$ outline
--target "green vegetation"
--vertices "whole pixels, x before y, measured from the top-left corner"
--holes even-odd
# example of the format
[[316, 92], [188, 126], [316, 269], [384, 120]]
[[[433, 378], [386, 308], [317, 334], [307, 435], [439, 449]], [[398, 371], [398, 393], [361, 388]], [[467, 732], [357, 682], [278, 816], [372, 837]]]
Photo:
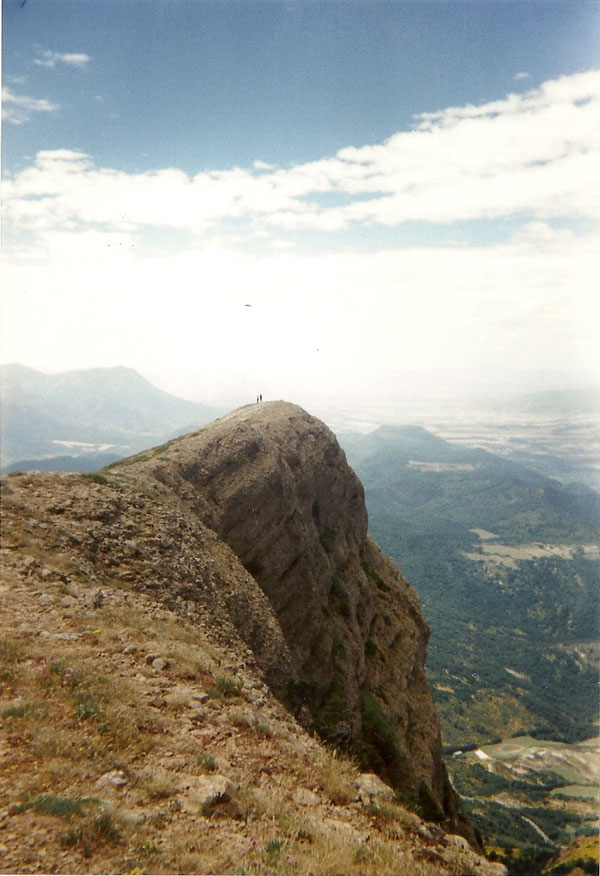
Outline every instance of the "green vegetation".
[[526, 793], [529, 799], [544, 799], [549, 791], [557, 787], [567, 784], [566, 780], [555, 773], [540, 773], [536, 775], [537, 782], [530, 774], [530, 781], [510, 777], [508, 769], [504, 775], [496, 771], [489, 770], [479, 763], [460, 758], [452, 761], [451, 768], [452, 782], [457, 791], [464, 797], [489, 797], [505, 791], [516, 793]]
[[325, 700], [319, 711], [315, 722], [316, 728], [321, 736], [329, 742], [340, 744], [344, 742], [348, 732], [346, 725], [352, 715], [346, 698], [345, 687], [345, 681], [343, 673], [339, 666], [335, 666], [332, 678]]
[[61, 837], [61, 844], [65, 847], [80, 846], [85, 857], [90, 857], [95, 847], [103, 843], [116, 844], [120, 842], [122, 838], [120, 832], [114, 823], [112, 816], [108, 813], [102, 813], [82, 826], [72, 829]]
[[213, 772], [216, 768], [216, 762], [213, 756], [204, 753], [198, 756], [198, 765], [203, 772]]
[[418, 800], [418, 812], [427, 821], [439, 822], [443, 821], [445, 817], [444, 813], [428, 785], [423, 781], [419, 785]]
[[[441, 716], [445, 745], [465, 746], [524, 730], [544, 738], [583, 739], [596, 733], [596, 660], [582, 658], [581, 644], [595, 642], [600, 621], [597, 593], [600, 563], [576, 550], [571, 560], [559, 555], [534, 557], [504, 565], [468, 559], [464, 553], [483, 556], [476, 528], [496, 534], [500, 540], [513, 545], [535, 542], [567, 544], [594, 542], [600, 520], [600, 501], [591, 491], [565, 489], [556, 482], [490, 454], [452, 445], [420, 429], [405, 427], [385, 427], [370, 436], [355, 436], [347, 455], [365, 485], [371, 534], [416, 588], [432, 631], [428, 654], [428, 672]], [[441, 470], [421, 469], [409, 460], [439, 465]]]
[[[596, 543], [600, 520], [600, 498], [587, 488], [571, 488], [483, 451], [454, 446], [417, 427], [384, 427], [370, 436], [350, 436], [345, 446], [349, 460], [365, 486], [371, 536], [397, 564], [418, 593], [431, 630], [427, 670], [441, 720], [451, 778], [486, 841], [502, 850], [503, 859], [515, 873], [535, 873], [554, 856], [554, 847], [587, 830], [585, 818], [555, 801], [550, 809], [550, 792], [567, 785], [566, 779], [548, 772], [515, 777], [509, 768], [490, 771], [472, 759], [451, 758], [451, 753], [518, 735], [573, 742], [597, 735], [597, 633], [600, 623], [597, 583], [600, 578], [600, 562], [576, 546]], [[493, 798], [498, 794], [521, 801], [522, 809], [503, 806]], [[549, 845], [527, 819], [535, 823], [550, 839]], [[571, 545], [570, 551], [554, 546]]]
[[[508, 848], [516, 847], [524, 849], [528, 847], [542, 845], [551, 850], [568, 843], [573, 835], [573, 828], [584, 824], [584, 819], [574, 813], [542, 807], [529, 807], [515, 808], [490, 801], [479, 801], [472, 805], [471, 813], [476, 819], [477, 824], [487, 838], [493, 838], [498, 845]], [[549, 837], [549, 842], [545, 842], [530, 822], [534, 824]]]
[[368, 637], [365, 642], [364, 649], [365, 657], [370, 658], [374, 657], [377, 653], [377, 647], [375, 643], [371, 637]]
[[363, 770], [374, 771], [389, 781], [391, 785], [401, 789], [407, 776], [408, 756], [401, 748], [398, 736], [393, 724], [373, 695], [367, 691], [362, 691], [361, 696], [362, 722], [361, 739], [354, 744], [354, 753], [360, 765]]
[[7, 707], [0, 713], [2, 718], [17, 717], [23, 717], [27, 714], [28, 708], [25, 704], [20, 704]]
[[19, 804], [16, 808], [18, 812], [23, 812], [29, 809], [33, 809], [36, 813], [56, 816], [70, 820], [73, 815], [82, 815], [84, 812], [84, 804], [89, 801], [79, 798], [66, 798], [48, 794], [44, 794]]
[[216, 680], [216, 689], [222, 694], [227, 697], [239, 696], [241, 692], [241, 683], [235, 678], [228, 676], [219, 676]]
[[105, 485], [109, 485], [109, 480], [103, 475], [98, 472], [88, 472], [82, 474], [82, 478], [83, 477], [95, 483]]

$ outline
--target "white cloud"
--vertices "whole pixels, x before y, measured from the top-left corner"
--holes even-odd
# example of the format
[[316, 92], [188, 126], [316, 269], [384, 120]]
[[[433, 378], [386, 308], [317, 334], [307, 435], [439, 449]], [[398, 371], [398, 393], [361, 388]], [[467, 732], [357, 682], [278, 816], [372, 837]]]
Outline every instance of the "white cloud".
[[33, 113], [42, 112], [55, 112], [60, 106], [45, 99], [39, 99], [24, 95], [20, 95], [14, 94], [9, 88], [5, 87], [2, 90], [2, 116], [3, 120], [16, 125], [20, 125], [29, 120]]
[[[98, 223], [115, 228], [152, 226], [201, 232], [231, 218], [283, 229], [339, 230], [356, 223], [391, 226], [413, 221], [445, 223], [522, 214], [543, 222], [553, 218], [588, 219], [600, 217], [600, 191], [589, 183], [600, 173], [600, 71], [591, 71], [546, 82], [537, 89], [479, 106], [451, 107], [439, 112], [421, 114], [414, 129], [396, 134], [383, 143], [342, 149], [334, 156], [281, 170], [257, 161], [252, 169], [235, 168], [201, 173], [191, 177], [174, 168], [135, 174], [95, 166], [90, 156], [64, 151], [38, 153], [35, 164], [5, 184], [6, 218], [36, 227], [59, 226], [65, 222]], [[323, 195], [334, 197], [329, 206], [319, 201]]]
[[[330, 393], [391, 386], [404, 368], [471, 369], [481, 373], [499, 362], [534, 368], [599, 369], [597, 288], [600, 238], [589, 230], [600, 209], [593, 181], [598, 177], [600, 71], [545, 82], [540, 88], [480, 106], [453, 107], [419, 117], [413, 130], [399, 133], [382, 143], [341, 149], [335, 156], [282, 169], [257, 161], [251, 169], [235, 168], [188, 175], [176, 167], [135, 174], [97, 165], [88, 154], [68, 149], [39, 152], [33, 164], [4, 183], [4, 217], [13, 245], [5, 244], [4, 359], [63, 368], [125, 363], [148, 373], [188, 373], [202, 386], [217, 373], [223, 385], [260, 387], [269, 394], [301, 399], [311, 386]], [[509, 217], [519, 214], [522, 224], [507, 243], [489, 245], [377, 247], [377, 228], [418, 220], [430, 223]], [[371, 251], [307, 255], [285, 232], [299, 228], [325, 232], [367, 225], [374, 244]], [[217, 243], [232, 226], [239, 238], [272, 243], [271, 255], [251, 254]], [[143, 233], [160, 228], [161, 255]], [[195, 247], [180, 232], [197, 232]]]
[[68, 66], [75, 67], [79, 69], [85, 69], [90, 61], [90, 56], [84, 53], [62, 53], [46, 50], [42, 53], [42, 57], [34, 60], [34, 65], [45, 67], [49, 69], [55, 69], [57, 65], [62, 64]]
[[525, 72], [517, 72], [513, 77], [514, 82], [515, 81], [521, 81], [530, 78], [531, 73]]

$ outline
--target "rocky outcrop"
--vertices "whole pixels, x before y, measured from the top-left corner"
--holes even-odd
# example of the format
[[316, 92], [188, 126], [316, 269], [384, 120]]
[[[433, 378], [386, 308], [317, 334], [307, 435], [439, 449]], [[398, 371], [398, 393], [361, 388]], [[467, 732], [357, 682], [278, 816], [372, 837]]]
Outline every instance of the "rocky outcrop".
[[[189, 435], [116, 464], [96, 476], [46, 475], [29, 497], [18, 496], [24, 539], [35, 539], [51, 528], [56, 534], [56, 552], [66, 555], [88, 582], [129, 586], [152, 596], [193, 623], [233, 653], [240, 668], [259, 669], [272, 691], [285, 703], [303, 725], [355, 756], [364, 772], [376, 773], [431, 820], [443, 821], [452, 833], [462, 832], [478, 844], [449, 783], [442, 764], [439, 723], [424, 672], [428, 630], [415, 593], [368, 536], [363, 490], [330, 429], [295, 405], [275, 402], [245, 407]], [[10, 479], [4, 492], [7, 506], [12, 504]], [[46, 574], [66, 576], [58, 564]], [[90, 598], [102, 600], [101, 589]]]
[[396, 788], [415, 798], [433, 816], [450, 818], [455, 829], [461, 825], [459, 803], [449, 785], [442, 763], [439, 723], [423, 669], [429, 632], [416, 595], [393, 564], [369, 538], [363, 488], [329, 428], [300, 408], [280, 401], [245, 407], [188, 436], [137, 460], [128, 460], [126, 475], [176, 498], [229, 547], [266, 596], [285, 642], [270, 637], [277, 654], [264, 647], [261, 625], [249, 623], [247, 610], [230, 611], [237, 629], [257, 657], [272, 687], [305, 724], [317, 730], [323, 737], [353, 752], [366, 769], [373, 769]]

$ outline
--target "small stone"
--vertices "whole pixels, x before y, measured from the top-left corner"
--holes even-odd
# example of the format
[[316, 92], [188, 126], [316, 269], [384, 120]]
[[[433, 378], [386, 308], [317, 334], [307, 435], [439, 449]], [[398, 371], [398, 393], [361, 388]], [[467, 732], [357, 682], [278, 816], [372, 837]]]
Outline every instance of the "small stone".
[[467, 840], [463, 837], [459, 835], [447, 835], [446, 839], [448, 843], [464, 851], [472, 851], [471, 847]]
[[136, 807], [131, 809], [119, 809], [119, 819], [127, 825], [136, 826], [143, 824], [146, 820], [147, 816], [145, 811]]
[[50, 605], [54, 603], [54, 597], [53, 597], [49, 594], [42, 594], [39, 599], [39, 603], [42, 605]]
[[182, 806], [185, 811], [196, 812], [206, 806], [210, 806], [229, 801], [237, 792], [237, 787], [225, 776], [209, 776], [189, 777], [182, 788]]
[[317, 805], [321, 802], [319, 796], [311, 790], [304, 788], [298, 788], [293, 795], [293, 799], [296, 804], [302, 806], [313, 806]]
[[155, 652], [148, 654], [145, 659], [146, 659], [146, 663], [150, 665], [152, 664], [154, 660], [160, 658], [160, 654]]
[[443, 866], [448, 863], [444, 857], [432, 849], [424, 848], [416, 851], [414, 856], [421, 860], [425, 860], [431, 863]]
[[118, 788], [127, 784], [127, 780], [123, 772], [119, 770], [115, 770], [104, 774], [97, 780], [94, 786], [96, 788], [113, 787]]
[[127, 654], [135, 653], [137, 650], [137, 646], [131, 644], [124, 647], [122, 653]]
[[499, 862], [487, 862], [487, 868], [484, 870], [485, 876], [508, 876], [509, 871], [507, 867], [503, 864]]
[[156, 657], [152, 662], [152, 666], [154, 670], [161, 671], [165, 670], [168, 666], [168, 662], [160, 657]]
[[337, 819], [327, 818], [323, 820], [322, 825], [335, 832], [345, 835], [345, 837], [355, 842], [363, 840], [357, 830], [350, 823]]
[[360, 774], [354, 785], [358, 791], [358, 797], [369, 801], [374, 798], [386, 801], [393, 801], [395, 795], [393, 790], [380, 779], [377, 775], [370, 773]]
[[207, 716], [207, 710], [203, 709], [198, 709], [190, 716], [190, 720], [194, 723], [203, 723]]

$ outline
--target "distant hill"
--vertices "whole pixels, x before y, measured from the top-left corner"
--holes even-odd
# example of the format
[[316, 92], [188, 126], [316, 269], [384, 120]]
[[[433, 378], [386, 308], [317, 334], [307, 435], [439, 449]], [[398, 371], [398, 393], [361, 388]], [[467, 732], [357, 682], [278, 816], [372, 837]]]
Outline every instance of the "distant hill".
[[537, 730], [557, 738], [576, 740], [594, 733], [596, 664], [587, 647], [595, 641], [598, 624], [597, 585], [600, 565], [596, 549], [575, 550], [575, 546], [596, 544], [600, 523], [600, 496], [583, 486], [570, 487], [488, 452], [454, 445], [416, 427], [386, 426], [371, 434], [339, 436], [349, 460], [364, 484], [371, 534], [404, 571], [422, 599], [432, 633], [428, 664], [442, 718], [443, 734], [448, 745], [468, 745], [521, 730]]
[[64, 455], [42, 458], [23, 459], [3, 467], [2, 474], [8, 474], [33, 471], [40, 472], [65, 472], [92, 473], [123, 458], [118, 454], [87, 452], [78, 456]]
[[600, 414], [600, 387], [594, 386], [580, 389], [541, 391], [520, 396], [513, 400], [507, 407], [514, 412], [560, 416], [591, 414]]
[[[572, 785], [573, 803], [563, 802], [559, 813], [553, 803], [565, 785], [578, 781], [554, 767], [544, 747], [538, 750], [536, 740], [558, 740], [573, 744], [573, 757], [578, 758], [581, 741], [597, 734], [597, 698], [600, 555], [598, 543], [600, 496], [582, 485], [568, 486], [492, 453], [449, 443], [418, 427], [386, 426], [369, 435], [340, 435], [340, 441], [364, 486], [371, 535], [401, 568], [418, 593], [431, 629], [427, 668], [440, 716], [449, 772], [463, 796], [467, 810], [490, 843], [505, 849], [518, 849], [519, 860], [511, 872], [541, 873], [538, 865], [558, 845], [563, 845], [571, 830], [593, 830], [589, 805], [582, 797], [591, 790]], [[500, 761], [480, 760], [482, 744], [523, 735], [527, 762], [540, 764], [538, 775], [521, 773]], [[477, 749], [470, 759], [452, 752]], [[563, 759], [568, 746], [556, 743]]]
[[450, 443], [420, 427], [400, 425], [387, 425], [368, 435], [341, 434], [339, 438], [352, 464], [363, 481], [369, 501], [369, 514], [408, 515], [413, 523], [418, 522], [430, 532], [432, 528], [462, 527], [464, 545], [471, 543], [474, 537], [470, 530], [477, 527], [488, 530], [514, 543], [557, 538], [574, 542], [594, 540], [600, 525], [600, 495], [581, 485], [564, 485], [515, 462], [483, 450]]
[[119, 458], [191, 430], [212, 420], [221, 413], [217, 409], [178, 398], [158, 389], [131, 368], [119, 367], [71, 371], [50, 375], [16, 364], [2, 366], [2, 405], [1, 460], [3, 469], [28, 466], [40, 469], [78, 470], [77, 460], [81, 460], [81, 470], [88, 470], [98, 453], [98, 466], [106, 464], [106, 454]]

